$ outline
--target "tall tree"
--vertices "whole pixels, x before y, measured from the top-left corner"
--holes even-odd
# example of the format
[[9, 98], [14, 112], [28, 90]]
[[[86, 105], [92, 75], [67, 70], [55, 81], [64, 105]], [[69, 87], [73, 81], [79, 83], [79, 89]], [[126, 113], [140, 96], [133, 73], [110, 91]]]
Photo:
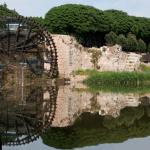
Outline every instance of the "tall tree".
[[127, 50], [127, 41], [126, 37], [122, 34], [120, 34], [117, 38], [117, 39], [116, 43], [120, 45], [121, 45], [123, 50]]
[[115, 33], [111, 31], [110, 33], [106, 34], [105, 38], [107, 46], [108, 45], [115, 45], [117, 42], [117, 37], [116, 33]]
[[134, 52], [138, 50], [138, 42], [135, 35], [134, 35], [130, 33], [129, 35], [128, 33], [127, 40], [127, 50], [129, 51], [133, 51]]
[[138, 44], [138, 50], [141, 52], [145, 52], [146, 50], [146, 46], [145, 42], [141, 39], [139, 39]]
[[103, 12], [108, 16], [108, 17], [110, 21], [111, 29], [111, 31], [115, 32], [117, 34], [126, 34], [130, 32], [131, 28], [132, 27], [134, 23], [133, 19], [130, 18], [127, 13], [126, 13], [122, 11], [116, 10], [107, 10]]
[[78, 38], [81, 43], [86, 45], [85, 43], [89, 44], [90, 43], [101, 43], [104, 39], [104, 35], [109, 32], [109, 21], [106, 15], [102, 11], [90, 6], [79, 5], [77, 4], [66, 4], [68, 5], [64, 5], [57, 7], [55, 7], [48, 11], [45, 17], [46, 24], [49, 30], [54, 33], [68, 34], [72, 34]]
[[0, 5], [0, 16], [13, 16], [18, 14], [16, 11], [8, 9], [7, 6], [7, 4], [3, 4], [5, 5]]

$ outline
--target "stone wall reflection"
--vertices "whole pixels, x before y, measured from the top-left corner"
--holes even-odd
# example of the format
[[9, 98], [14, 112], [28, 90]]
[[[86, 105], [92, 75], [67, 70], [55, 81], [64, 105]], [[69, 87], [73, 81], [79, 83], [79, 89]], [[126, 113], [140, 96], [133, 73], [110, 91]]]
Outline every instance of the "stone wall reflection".
[[141, 104], [145, 105], [149, 105], [150, 101], [150, 93], [141, 94], [135, 93], [107, 93], [103, 92], [91, 93], [86, 90], [88, 89], [77, 89], [73, 88], [70, 86], [61, 86], [59, 88], [57, 100], [57, 106], [56, 110], [55, 117], [52, 124], [53, 127], [62, 127], [71, 126], [80, 115], [85, 112], [95, 113], [99, 113], [99, 115], [104, 116], [113, 116], [111, 117], [116, 118], [120, 115], [120, 111], [126, 107], [137, 107]]

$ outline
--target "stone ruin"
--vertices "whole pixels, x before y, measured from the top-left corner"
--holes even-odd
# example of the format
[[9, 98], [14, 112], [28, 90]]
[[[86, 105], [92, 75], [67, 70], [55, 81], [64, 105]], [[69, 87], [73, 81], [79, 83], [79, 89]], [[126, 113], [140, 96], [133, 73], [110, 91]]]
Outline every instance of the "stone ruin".
[[[74, 37], [67, 35], [58, 35], [54, 34], [56, 35], [52, 35], [53, 38], [57, 48], [58, 56], [58, 65], [60, 77], [70, 78], [70, 77], [74, 71], [81, 69], [96, 69], [99, 71], [137, 71], [140, 65], [140, 58], [143, 57], [139, 54], [131, 52], [127, 53], [128, 52], [123, 52], [121, 46], [117, 45], [111, 46], [104, 46], [100, 48], [86, 48], [79, 44]], [[93, 52], [97, 52], [99, 54], [97, 60], [93, 61]], [[93, 65], [93, 62], [97, 63]]]

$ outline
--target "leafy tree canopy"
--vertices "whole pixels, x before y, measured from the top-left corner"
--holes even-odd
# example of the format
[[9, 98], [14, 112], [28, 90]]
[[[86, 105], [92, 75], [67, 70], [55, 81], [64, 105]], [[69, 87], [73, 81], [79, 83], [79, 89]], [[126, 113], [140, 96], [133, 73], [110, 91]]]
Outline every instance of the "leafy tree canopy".
[[5, 3], [2, 5], [0, 5], [0, 17], [3, 16], [11, 16], [18, 15], [18, 14], [15, 10], [11, 10], [7, 8], [7, 4]]
[[108, 32], [109, 30], [109, 25], [106, 24], [107, 22], [106, 18], [103, 12], [93, 7], [81, 5], [73, 4], [66, 4], [68, 5], [64, 5], [57, 7], [52, 8], [45, 16], [46, 22], [49, 27], [53, 32], [64, 33], [68, 33], [83, 32], [81, 33], [88, 32]]
[[129, 32], [130, 32], [130, 30], [134, 24], [134, 20], [133, 20], [129, 17], [127, 13], [121, 11], [115, 10], [106, 10], [108, 11], [104, 11], [104, 12], [109, 19], [111, 26], [111, 31], [113, 31], [117, 33], [118, 34], [125, 34]]
[[[125, 12], [117, 10], [109, 10], [103, 11], [90, 6], [75, 4], [67, 4], [61, 6], [55, 7], [51, 9], [46, 13], [45, 18], [37, 17], [33, 17], [36, 21], [43, 25], [47, 26], [47, 27], [51, 33], [65, 34], [69, 34], [75, 36], [79, 42], [85, 46], [90, 47], [94, 46], [98, 47], [102, 46], [106, 44], [113, 44], [117, 43], [123, 45], [123, 50], [127, 51], [131, 51], [148, 52], [150, 46], [148, 46], [150, 42], [150, 18], [130, 16]], [[0, 16], [13, 16], [19, 14], [14, 10], [10, 10], [7, 8], [7, 4], [4, 3], [3, 5], [0, 5]], [[114, 33], [113, 35], [110, 33]]]
[[[121, 39], [118, 39], [115, 41], [119, 40], [120, 43], [122, 39], [123, 44], [124, 44], [128, 41], [125, 41], [125, 38], [128, 37], [126, 40], [131, 39], [133, 43], [128, 42], [130, 46], [130, 50], [133, 46], [132, 51], [135, 51], [136, 51], [138, 47], [135, 38], [127, 35], [130, 33], [136, 36], [137, 41], [141, 42], [141, 40], [146, 43], [146, 47], [148, 47], [148, 43], [150, 43], [150, 20], [149, 18], [141, 17], [130, 16], [125, 12], [117, 10], [109, 10], [103, 11], [89, 6], [74, 4], [68, 4], [56, 7], [55, 7], [49, 10], [45, 16], [45, 21], [44, 21], [49, 30], [53, 33], [64, 34], [70, 34], [75, 36], [79, 41], [82, 45], [90, 47], [95, 46], [99, 47], [107, 43], [106, 38], [106, 34], [113, 32], [117, 35], [122, 34]], [[141, 39], [140, 41], [138, 40]]]
[[101, 33], [106, 33], [110, 30], [109, 26], [108, 19], [103, 12], [93, 7], [81, 5], [73, 4], [66, 4], [68, 5], [64, 5], [57, 7], [52, 8], [46, 15], [45, 18], [46, 24], [50, 31], [54, 33], [68, 34], [72, 34], [78, 38], [80, 42], [84, 44], [84, 42], [89, 43], [94, 43], [97, 39], [99, 43], [102, 36], [103, 37], [105, 36]]
[[[7, 8], [7, 4], [5, 3], [2, 5], [0, 5], [0, 17], [7, 16], [14, 16], [19, 14], [14, 10], [10, 10]], [[0, 21], [0, 27], [2, 27], [3, 26], [1, 20]]]

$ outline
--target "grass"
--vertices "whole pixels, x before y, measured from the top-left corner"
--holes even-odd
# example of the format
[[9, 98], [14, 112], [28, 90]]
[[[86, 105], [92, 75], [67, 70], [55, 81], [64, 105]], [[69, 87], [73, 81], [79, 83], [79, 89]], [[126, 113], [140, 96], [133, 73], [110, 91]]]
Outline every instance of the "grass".
[[150, 73], [148, 72], [99, 72], [95, 70], [93, 71], [91, 70], [86, 71], [88, 70], [84, 71], [86, 72], [82, 71], [77, 72], [85, 75], [88, 75], [88, 77], [84, 82], [89, 88], [92, 92], [102, 90], [100, 91], [105, 91], [120, 92], [118, 91], [125, 92], [150, 92]]
[[146, 72], [150, 72], [150, 66], [147, 66], [143, 64], [140, 65], [140, 70]]
[[88, 85], [96, 85], [101, 86], [101, 85], [118, 86], [137, 86], [150, 84], [150, 73], [144, 72], [99, 72], [99, 73], [97, 72], [96, 74], [90, 75], [86, 81], [84, 82]]
[[[100, 91], [105, 92], [120, 93], [133, 93], [138, 94], [136, 93], [141, 94], [150, 93], [150, 86], [143, 86], [139, 87], [135, 86], [129, 87], [125, 87], [121, 86], [123, 87], [115, 86], [109, 86], [105, 85], [107, 86], [102, 85], [104, 86], [98, 86], [100, 87], [94, 86], [89, 86], [89, 88], [83, 91], [87, 91], [92, 93], [96, 93]], [[81, 92], [81, 91], [80, 89], [76, 89], [76, 90]]]

